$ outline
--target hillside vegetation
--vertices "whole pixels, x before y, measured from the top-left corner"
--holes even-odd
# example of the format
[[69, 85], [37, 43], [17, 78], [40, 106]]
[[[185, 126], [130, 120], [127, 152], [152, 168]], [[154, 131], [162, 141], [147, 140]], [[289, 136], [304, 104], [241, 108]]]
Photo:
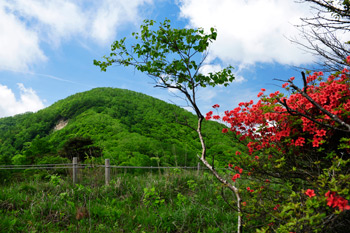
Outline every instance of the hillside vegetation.
[[[186, 122], [194, 127], [196, 123], [196, 117], [191, 113], [179, 107], [140, 93], [127, 90], [110, 88], [97, 88], [89, 91], [73, 95], [52, 105], [36, 113], [28, 113], [0, 119], [0, 164], [21, 164], [54, 163], [66, 161], [70, 161], [72, 156], [78, 156], [81, 161], [93, 158], [110, 158], [113, 165], [152, 166], [171, 166], [175, 165], [184, 166], [194, 166], [198, 162], [196, 154], [200, 151], [200, 145], [196, 132], [178, 121]], [[229, 162], [225, 159], [237, 149], [230, 140], [221, 133], [222, 125], [215, 122], [204, 122], [204, 133], [207, 140], [209, 156], [215, 156], [216, 165], [225, 165]]]

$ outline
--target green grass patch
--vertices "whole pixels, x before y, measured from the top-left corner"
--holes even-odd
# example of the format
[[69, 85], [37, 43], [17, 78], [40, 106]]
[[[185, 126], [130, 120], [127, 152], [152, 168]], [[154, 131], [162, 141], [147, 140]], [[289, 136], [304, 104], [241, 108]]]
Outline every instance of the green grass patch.
[[[158, 172], [137, 174], [121, 173], [114, 172], [109, 186], [104, 185], [102, 169], [90, 169], [83, 172], [78, 184], [73, 185], [70, 178], [56, 175], [31, 177], [16, 183], [8, 183], [0, 188], [0, 229], [4, 232], [231, 232], [236, 230], [236, 213], [225, 202], [221, 194], [222, 186], [210, 175], [201, 173], [199, 176], [196, 171], [169, 170], [160, 174]], [[232, 193], [227, 189], [224, 194], [232, 199]]]

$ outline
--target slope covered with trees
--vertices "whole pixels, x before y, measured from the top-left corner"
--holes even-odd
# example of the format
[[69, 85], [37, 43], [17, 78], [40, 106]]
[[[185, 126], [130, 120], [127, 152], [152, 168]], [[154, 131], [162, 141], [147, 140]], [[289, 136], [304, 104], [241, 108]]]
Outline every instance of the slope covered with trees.
[[[119, 165], [152, 166], [162, 165], [166, 166], [171, 165], [192, 166], [197, 163], [197, 155], [201, 148], [195, 131], [178, 122], [195, 123], [196, 119], [193, 114], [181, 108], [146, 95], [122, 89], [104, 88], [97, 88], [90, 91], [76, 94], [57, 102], [51, 106], [36, 113], [28, 113], [0, 119], [0, 164], [16, 164], [55, 163], [69, 160], [74, 156], [78, 156], [82, 160], [93, 157], [110, 158], [112, 164]], [[228, 164], [225, 160], [226, 155], [237, 149], [232, 146], [232, 142], [219, 131], [223, 127], [215, 122], [205, 122], [204, 132], [208, 139], [208, 149], [215, 158], [216, 164]], [[64, 127], [60, 129], [55, 128], [60, 122]]]

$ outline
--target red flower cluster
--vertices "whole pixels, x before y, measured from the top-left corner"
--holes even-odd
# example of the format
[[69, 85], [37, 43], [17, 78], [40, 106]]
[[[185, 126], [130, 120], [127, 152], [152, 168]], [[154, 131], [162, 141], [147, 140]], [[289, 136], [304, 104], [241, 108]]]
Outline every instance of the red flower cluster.
[[325, 195], [327, 198], [327, 205], [333, 207], [333, 208], [338, 207], [340, 211], [346, 210], [350, 210], [350, 205], [348, 205], [348, 200], [347, 200], [342, 197], [337, 195], [336, 192], [334, 192], [328, 191]]
[[205, 119], [208, 120], [212, 118], [213, 111], [212, 113], [212, 111], [208, 111], [210, 112], [206, 113], [206, 115]]
[[298, 137], [297, 141], [296, 139], [295, 142], [295, 146], [303, 146], [305, 143], [305, 138], [301, 137]]
[[282, 88], [286, 88], [289, 84], [290, 83], [284, 83], [282, 86]]
[[[238, 135], [243, 135], [239, 138], [244, 141], [247, 137], [253, 140], [247, 145], [251, 154], [256, 151], [260, 151], [274, 146], [288, 137], [291, 146], [302, 147], [309, 145], [317, 147], [326, 142], [327, 137], [333, 136], [325, 133], [327, 132], [320, 126], [314, 122], [304, 117], [299, 117], [301, 123], [296, 123], [296, 117], [289, 114], [286, 108], [278, 104], [277, 97], [285, 100], [289, 108], [304, 113], [308, 113], [312, 112], [321, 123], [329, 124], [334, 126], [335, 122], [330, 120], [330, 118], [322, 112], [299, 93], [292, 94], [289, 98], [285, 98], [277, 91], [267, 96], [263, 97], [255, 104], [251, 101], [238, 103], [240, 106], [230, 111], [225, 111], [225, 116], [221, 117], [223, 121], [231, 125], [231, 130]], [[335, 115], [344, 121], [350, 121], [350, 116], [345, 113], [350, 111], [350, 98], [345, 98], [350, 95], [350, 89], [349, 78], [346, 73], [336, 76], [330, 76], [327, 81], [321, 82], [317, 85], [308, 85], [307, 94], [316, 102], [321, 105], [324, 109]], [[322, 76], [323, 72], [315, 72], [307, 78], [307, 82], [312, 82]], [[291, 85], [295, 77], [291, 77], [283, 86], [287, 88], [287, 84]], [[260, 92], [258, 96], [262, 96], [264, 92]], [[264, 109], [270, 109], [273, 111], [267, 111]], [[258, 127], [260, 133], [256, 133]], [[302, 134], [295, 134], [298, 132], [302, 132]], [[293, 135], [298, 135], [294, 138], [293, 139]]]
[[217, 108], [221, 107], [217, 104], [216, 104], [211, 107], [213, 108]]
[[240, 174], [236, 174], [231, 178], [233, 181], [234, 183], [236, 180], [236, 179], [240, 178]]

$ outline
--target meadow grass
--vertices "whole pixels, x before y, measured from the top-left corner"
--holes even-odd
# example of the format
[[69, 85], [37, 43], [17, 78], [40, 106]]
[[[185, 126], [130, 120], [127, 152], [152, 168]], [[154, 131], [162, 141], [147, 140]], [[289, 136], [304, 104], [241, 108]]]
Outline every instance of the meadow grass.
[[0, 232], [7, 232], [231, 232], [235, 231], [237, 216], [235, 211], [224, 201], [222, 191], [229, 201], [234, 200], [231, 192], [223, 187], [209, 174], [205, 172], [189, 171], [175, 169], [161, 172], [157, 170], [152, 172], [138, 171], [120, 171], [112, 170], [110, 186], [104, 185], [104, 170], [97, 168], [82, 170], [78, 184], [72, 185], [71, 176], [62, 174], [58, 175], [54, 173], [49, 174], [39, 173], [3, 184], [0, 190]]

